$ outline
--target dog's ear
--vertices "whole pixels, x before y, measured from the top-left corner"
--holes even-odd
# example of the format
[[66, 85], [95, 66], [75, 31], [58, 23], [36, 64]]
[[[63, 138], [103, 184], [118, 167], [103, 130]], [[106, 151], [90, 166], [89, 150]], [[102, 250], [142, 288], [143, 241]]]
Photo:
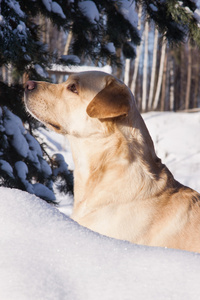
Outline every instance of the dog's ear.
[[103, 119], [116, 117], [124, 115], [127, 115], [130, 107], [130, 100], [131, 96], [130, 92], [126, 86], [122, 83], [118, 82], [117, 80], [113, 78], [109, 78], [106, 85], [104, 89], [99, 92], [92, 100], [89, 104], [87, 108], [87, 113], [90, 117], [95, 118]]

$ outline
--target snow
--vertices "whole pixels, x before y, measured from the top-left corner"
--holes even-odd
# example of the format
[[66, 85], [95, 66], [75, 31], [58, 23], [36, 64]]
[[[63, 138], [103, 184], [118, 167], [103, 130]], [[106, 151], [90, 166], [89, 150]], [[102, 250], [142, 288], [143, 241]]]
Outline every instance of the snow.
[[75, 55], [63, 55], [62, 54], [61, 59], [67, 62], [70, 61], [74, 62], [76, 64], [80, 64], [80, 59]]
[[[9, 13], [6, 17], [2, 15], [1, 14], [1, 7], [0, 10], [0, 21], [1, 29], [0, 34], [2, 39], [3, 37], [3, 42], [9, 44], [16, 45], [18, 48], [18, 44], [15, 44], [19, 39], [20, 44], [22, 45], [26, 45], [27, 41], [27, 36], [29, 32], [29, 30], [24, 22], [26, 16], [25, 15], [20, 6], [19, 1], [11, 0], [5, 0], [4, 3], [5, 5], [4, 10], [7, 6], [7, 9]], [[8, 49], [9, 50], [3, 54], [7, 55], [9, 57], [8, 62], [10, 59], [10, 50]], [[15, 29], [12, 28], [11, 24], [15, 24]], [[6, 47], [9, 48], [9, 45]]]
[[9, 176], [13, 178], [14, 177], [13, 174], [13, 169], [9, 163], [7, 161], [0, 159], [0, 170], [5, 171]]
[[78, 5], [80, 9], [80, 10], [87, 18], [92, 24], [96, 24], [99, 20], [99, 12], [94, 2], [92, 1], [86, 1], [82, 2], [79, 2]]
[[19, 161], [15, 163], [15, 168], [19, 178], [22, 178], [20, 179], [25, 180], [27, 176], [28, 172], [28, 168], [26, 164], [22, 161]]
[[112, 73], [112, 69], [111, 66], [107, 65], [103, 66], [104, 67], [89, 66], [83, 65], [85, 66], [67, 66], [55, 64], [52, 64], [50, 69], [47, 69], [47, 72], [56, 71], [61, 72], [72, 73], [88, 71], [100, 71], [105, 72], [110, 74]]
[[34, 67], [37, 73], [42, 77], [47, 78], [48, 77], [48, 73], [38, 64], [35, 64]]
[[143, 115], [145, 122], [154, 142], [155, 147], [157, 154], [167, 166], [178, 181], [200, 192], [200, 140], [199, 136], [200, 126], [200, 113], [178, 113], [168, 112], [162, 113], [152, 112]]
[[25, 134], [26, 133], [21, 121], [21, 120], [8, 109], [5, 106], [4, 111], [5, 115], [4, 120], [4, 125], [6, 134], [12, 137], [11, 142], [12, 146], [15, 148], [19, 155], [23, 156], [21, 157], [25, 157], [28, 155], [29, 147], [26, 141]]
[[58, 167], [57, 168], [53, 170], [53, 174], [54, 176], [58, 176], [59, 173], [68, 174], [69, 174], [68, 165], [66, 163], [63, 155], [59, 153], [57, 153], [52, 156], [52, 160], [57, 163]]
[[0, 206], [0, 244], [0, 278], [1, 284], [0, 299], [8, 300], [57, 299], [84, 300], [139, 299], [158, 299], [163, 300], [168, 299], [177, 300], [200, 299], [200, 289], [198, 279], [200, 275], [200, 258], [199, 254], [167, 249], [133, 245], [127, 242], [116, 240], [102, 236], [78, 225], [56, 209], [33, 195], [21, 191], [4, 188], [0, 188], [1, 197]]
[[135, 6], [135, 1], [132, 1], [124, 0], [119, 2], [120, 4], [120, 11], [124, 18], [128, 20], [129, 22], [133, 27], [137, 28], [138, 18], [137, 11], [136, 13]]
[[197, 8], [196, 9], [193, 14], [194, 17], [198, 23], [198, 28], [200, 25], [200, 0], [193, 0], [191, 1], [195, 3]]
[[[28, 169], [27, 165], [22, 161], [17, 161], [15, 164], [15, 169], [18, 176], [21, 180], [25, 187], [27, 192], [31, 193], [29, 194], [34, 194], [39, 197], [45, 197], [43, 198], [50, 200], [48, 201], [53, 201], [55, 200], [55, 196], [53, 192], [48, 188], [42, 184], [38, 183], [31, 184], [27, 179]], [[50, 167], [49, 168], [50, 170]]]
[[200, 23], [200, 9], [199, 8], [195, 10], [194, 13], [194, 18], [198, 21], [196, 22]]
[[8, 6], [15, 11], [15, 13], [19, 15], [20, 17], [24, 17], [24, 13], [21, 9], [19, 4], [20, 3], [14, 0], [8, 0], [6, 1]]
[[61, 7], [57, 2], [52, 2], [52, 8], [51, 6], [52, 12], [53, 12], [59, 15], [61, 18], [66, 19], [66, 16], [65, 16]]
[[66, 17], [61, 7], [58, 3], [51, 0], [42, 0], [43, 3], [47, 10], [50, 12], [52, 11], [54, 13], [58, 14], [61, 18], [66, 19]]
[[42, 0], [43, 3], [48, 11], [51, 11], [51, 6], [52, 0]]
[[42, 197], [47, 200], [50, 201], [55, 201], [55, 196], [54, 194], [49, 188], [44, 185], [40, 183], [34, 183], [36, 184], [32, 184], [33, 192], [36, 196], [41, 197]]
[[154, 4], [150, 4], [149, 7], [153, 10], [151, 11], [157, 12], [158, 10], [158, 9]]
[[35, 193], [34, 192], [33, 185], [27, 180], [28, 168], [26, 164], [22, 161], [17, 161], [15, 164], [15, 168], [17, 176], [20, 178], [22, 183], [23, 183], [26, 190], [28, 192], [31, 194]]
[[106, 44], [105, 47], [110, 53], [115, 53], [116, 51], [114, 44], [111, 42], [110, 42]]
[[[13, 30], [14, 35], [18, 35], [18, 37], [22, 40], [27, 37], [27, 29], [25, 23], [20, 20], [18, 25], [16, 29]], [[26, 51], [25, 49], [24, 53]]]

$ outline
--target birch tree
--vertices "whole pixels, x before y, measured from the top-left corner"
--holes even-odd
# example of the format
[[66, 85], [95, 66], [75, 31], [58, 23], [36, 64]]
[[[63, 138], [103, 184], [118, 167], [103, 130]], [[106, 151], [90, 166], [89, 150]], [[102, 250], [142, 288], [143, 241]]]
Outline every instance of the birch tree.
[[159, 70], [158, 79], [156, 90], [155, 97], [153, 105], [153, 109], [156, 110], [158, 106], [161, 88], [162, 82], [163, 73], [165, 57], [166, 49], [166, 40], [167, 39], [163, 38], [162, 43], [161, 53], [160, 64]]
[[170, 85], [169, 100], [169, 109], [172, 111], [174, 108], [174, 62], [172, 56], [169, 63], [170, 75]]
[[144, 32], [145, 36], [144, 56], [143, 71], [143, 83], [142, 92], [143, 90], [142, 97], [142, 111], [144, 111], [146, 110], [147, 100], [147, 84], [148, 66], [148, 41], [149, 25], [147, 20], [145, 23], [145, 28]]
[[196, 53], [197, 61], [195, 64], [195, 77], [194, 92], [194, 104], [193, 102], [194, 107], [197, 107], [198, 105], [198, 100], [199, 84], [199, 78], [200, 80], [199, 71], [199, 67], [200, 55], [199, 51]]
[[[139, 46], [137, 46], [136, 51], [136, 55], [134, 67], [134, 72], [133, 77], [130, 88], [133, 93], [134, 94], [135, 94], [135, 90], [137, 75], [138, 74], [139, 62], [143, 44], [144, 33], [143, 35], [142, 33], [141, 42]], [[142, 10], [142, 5], [139, 5], [138, 14], [138, 31], [141, 31], [141, 26]]]
[[188, 42], [188, 58], [187, 75], [187, 81], [186, 90], [185, 105], [185, 109], [187, 110], [189, 109], [190, 101], [190, 97], [191, 83], [192, 67], [192, 59], [191, 50], [191, 46]]
[[166, 89], [167, 81], [166, 83], [167, 77], [167, 52], [165, 55], [164, 63], [163, 72], [162, 85], [161, 100], [161, 111], [164, 111], [165, 109], [165, 101], [166, 93]]
[[154, 36], [154, 40], [153, 55], [152, 67], [151, 74], [150, 89], [149, 94], [148, 109], [150, 110], [152, 107], [153, 98], [155, 85], [156, 69], [157, 57], [158, 49], [158, 30], [155, 26]]

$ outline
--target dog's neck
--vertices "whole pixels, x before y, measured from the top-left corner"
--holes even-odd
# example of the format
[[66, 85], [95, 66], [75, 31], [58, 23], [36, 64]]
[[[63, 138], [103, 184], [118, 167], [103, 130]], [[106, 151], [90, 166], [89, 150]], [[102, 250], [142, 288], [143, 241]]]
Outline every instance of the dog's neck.
[[[116, 200], [119, 194], [119, 189], [124, 189], [124, 198], [119, 200], [120, 202], [129, 201], [151, 197], [157, 193], [156, 184], [156, 180], [163, 180], [163, 187], [167, 180], [167, 170], [161, 163], [155, 153], [153, 143], [143, 120], [139, 114], [132, 123], [132, 121], [126, 124], [128, 126], [117, 124], [111, 135], [103, 135], [98, 137], [83, 138], [69, 137], [75, 166], [74, 177], [74, 195], [75, 201], [74, 210], [82, 203], [90, 201], [90, 206], [101, 205], [101, 198], [107, 199], [109, 203]], [[127, 182], [127, 187], [120, 185], [120, 181], [123, 176], [123, 182]]]

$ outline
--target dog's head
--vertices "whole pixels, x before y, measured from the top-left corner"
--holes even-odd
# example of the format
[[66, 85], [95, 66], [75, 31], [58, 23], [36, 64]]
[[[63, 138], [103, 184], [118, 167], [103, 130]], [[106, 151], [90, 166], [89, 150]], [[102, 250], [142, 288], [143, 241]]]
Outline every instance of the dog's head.
[[61, 84], [53, 84], [45, 82], [27, 81], [25, 89], [25, 103], [28, 110], [33, 116], [41, 121], [48, 127], [60, 133], [82, 136], [90, 135], [100, 130], [102, 121], [114, 119], [121, 117], [122, 118], [128, 116], [134, 101], [133, 96], [128, 88], [123, 83], [112, 76], [103, 72], [91, 71], [70, 75], [67, 81]]

